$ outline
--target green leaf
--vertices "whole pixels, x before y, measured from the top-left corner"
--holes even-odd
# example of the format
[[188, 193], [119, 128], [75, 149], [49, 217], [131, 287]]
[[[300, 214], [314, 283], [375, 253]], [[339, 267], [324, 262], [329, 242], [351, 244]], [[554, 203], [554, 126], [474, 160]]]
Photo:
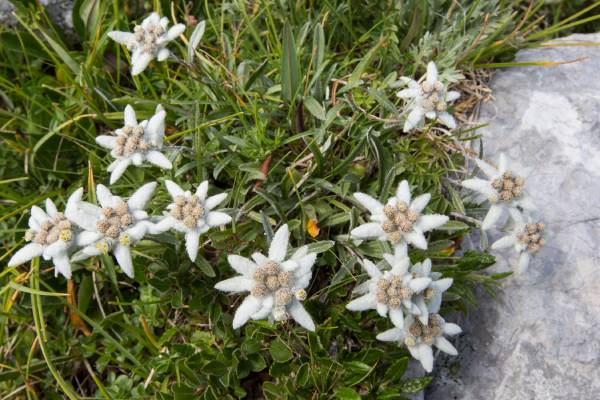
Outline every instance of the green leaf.
[[405, 393], [417, 393], [421, 391], [431, 382], [432, 378], [431, 376], [425, 376], [423, 377], [415, 378], [407, 380], [401, 383], [400, 390]]
[[293, 356], [293, 354], [289, 347], [280, 339], [277, 339], [270, 343], [269, 351], [274, 361], [281, 363], [284, 363], [290, 360]]
[[343, 387], [335, 391], [335, 399], [344, 400], [360, 400], [361, 398], [359, 394], [353, 389], [348, 387]]
[[292, 102], [296, 95], [300, 84], [300, 66], [296, 51], [294, 38], [290, 27], [287, 22], [284, 27], [283, 36], [283, 52], [281, 62], [281, 73], [282, 95], [285, 100]]
[[304, 105], [307, 110], [315, 117], [322, 121], [326, 121], [326, 114], [325, 110], [321, 104], [316, 100], [312, 97], [309, 96], [304, 99]]
[[195, 50], [198, 46], [205, 32], [206, 23], [205, 19], [198, 24], [192, 33], [189, 40], [188, 47], [188, 58], [189, 62], [193, 61], [195, 53]]

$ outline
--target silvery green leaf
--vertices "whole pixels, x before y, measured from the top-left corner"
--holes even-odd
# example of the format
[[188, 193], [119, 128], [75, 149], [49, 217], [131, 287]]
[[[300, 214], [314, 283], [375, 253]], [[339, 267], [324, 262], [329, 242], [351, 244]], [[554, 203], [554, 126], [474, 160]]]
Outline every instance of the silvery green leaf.
[[189, 41], [188, 46], [188, 54], [189, 62], [193, 61], [195, 50], [199, 44], [205, 32], [206, 21], [203, 20], [197, 25], [192, 34]]

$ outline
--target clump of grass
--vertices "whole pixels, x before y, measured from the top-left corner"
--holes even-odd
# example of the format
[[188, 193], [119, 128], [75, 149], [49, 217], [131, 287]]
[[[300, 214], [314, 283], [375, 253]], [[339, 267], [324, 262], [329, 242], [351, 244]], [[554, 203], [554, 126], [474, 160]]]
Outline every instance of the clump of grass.
[[[444, 312], [463, 311], [476, 304], [473, 290], [478, 284], [491, 291], [496, 280], [506, 275], [487, 275], [483, 270], [495, 261], [487, 252], [461, 252], [461, 241], [473, 228], [471, 217], [480, 217], [483, 211], [463, 202], [452, 177], [464, 175], [465, 145], [479, 136], [469, 125], [451, 135], [437, 127], [406, 135], [397, 124], [400, 103], [390, 85], [400, 75], [421, 76], [428, 61], [436, 60], [447, 82], [459, 82], [480, 97], [482, 68], [508, 64], [515, 50], [594, 20], [595, 3], [573, 18], [548, 22], [539, 6], [523, 6], [520, 1], [435, 1], [435, 6], [416, 0], [402, 2], [372, 1], [369, 6], [353, 1], [293, 2], [264, 1], [249, 5], [242, 2], [115, 2], [76, 1], [73, 24], [82, 41], [70, 45], [34, 1], [23, 2], [18, 9], [19, 28], [0, 32], [0, 175], [0, 220], [5, 262], [22, 240], [28, 209], [48, 196], [62, 203], [76, 187], [85, 186], [93, 202], [94, 184], [108, 181], [107, 166], [112, 159], [95, 142], [96, 136], [120, 127], [124, 105], [133, 104], [141, 120], [150, 116], [160, 102], [168, 112], [166, 144], [178, 153], [173, 170], [165, 174], [156, 168], [129, 169], [113, 188], [116, 194], [130, 194], [141, 181], [173, 179], [187, 189], [208, 178], [219, 190], [231, 190], [227, 206], [235, 217], [232, 226], [206, 234], [196, 262], [188, 261], [182, 236], [168, 233], [142, 241], [135, 252], [135, 280], [125, 279], [109, 256], [78, 263], [71, 282], [55, 278], [45, 263], [3, 269], [0, 278], [2, 289], [0, 392], [36, 399], [60, 391], [70, 398], [84, 397], [235, 398], [398, 398], [421, 390], [431, 378], [404, 379], [409, 358], [405, 349], [375, 341], [375, 335], [390, 324], [371, 313], [348, 313], [344, 307], [361, 275], [358, 257], [379, 257], [386, 248], [372, 241], [355, 248], [347, 234], [363, 218], [350, 194], [359, 190], [385, 200], [400, 179], [407, 179], [418, 193], [433, 192], [430, 211], [467, 217], [450, 222], [446, 230], [432, 234], [428, 251], [411, 251], [413, 262], [431, 257], [437, 270], [456, 281], [445, 298]], [[281, 222], [288, 222], [295, 243], [307, 243], [320, 252], [306, 305], [319, 327], [314, 335], [294, 325], [275, 326], [256, 321], [236, 332], [230, 327], [235, 300], [213, 290], [214, 283], [231, 275], [225, 258], [228, 253], [247, 254], [257, 248], [267, 248], [265, 235]], [[130, 28], [133, 21], [154, 10], [188, 25], [187, 38], [199, 21], [205, 21], [205, 35], [191, 58], [183, 41], [172, 47], [178, 59], [154, 65], [136, 78], [130, 78], [126, 53], [105, 35], [109, 30]], [[154, 197], [148, 209], [158, 213], [170, 200], [164, 191]], [[467, 117], [476, 101], [467, 95], [454, 109]]]

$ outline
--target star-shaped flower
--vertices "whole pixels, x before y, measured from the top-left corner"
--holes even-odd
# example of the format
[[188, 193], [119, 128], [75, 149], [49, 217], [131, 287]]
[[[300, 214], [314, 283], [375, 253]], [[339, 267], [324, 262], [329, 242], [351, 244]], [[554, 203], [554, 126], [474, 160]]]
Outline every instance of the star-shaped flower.
[[456, 122], [453, 116], [446, 111], [447, 105], [460, 97], [460, 93], [456, 91], [448, 91], [443, 83], [438, 80], [438, 73], [437, 68], [434, 62], [429, 62], [426, 75], [418, 81], [408, 77], [402, 77], [399, 79], [409, 87], [396, 93], [398, 97], [404, 99], [411, 99], [409, 106], [411, 110], [405, 122], [403, 131], [408, 132], [414, 128], [422, 128], [426, 118], [434, 120], [437, 119], [449, 128], [452, 129], [456, 128]]
[[78, 190], [74, 194], [77, 206], [66, 212], [67, 217], [81, 227], [84, 231], [77, 237], [77, 244], [83, 247], [80, 255], [75, 255], [78, 260], [101, 254], [112, 252], [121, 268], [130, 278], [134, 277], [130, 246], [143, 238], [149, 227], [148, 215], [144, 210], [157, 185], [154, 181], [141, 186], [126, 202], [121, 197], [112, 195], [109, 189], [103, 185], [97, 185], [96, 194], [101, 207], [81, 200], [83, 189]]
[[269, 321], [284, 321], [291, 318], [308, 330], [315, 331], [314, 322], [301, 303], [306, 297], [305, 289], [309, 284], [312, 274], [312, 267], [316, 259], [316, 253], [308, 252], [307, 246], [300, 247], [290, 258], [286, 260], [289, 238], [288, 225], [282, 225], [275, 234], [268, 251], [268, 256], [255, 252], [250, 259], [236, 255], [231, 255], [227, 258], [229, 263], [240, 275], [220, 282], [215, 285], [216, 289], [233, 293], [250, 292], [236, 311], [233, 321], [233, 328], [237, 329], [243, 325], [250, 319], [258, 320], [268, 318]]
[[411, 315], [407, 315], [403, 328], [396, 327], [376, 335], [378, 340], [389, 342], [397, 342], [406, 345], [413, 358], [420, 361], [423, 367], [427, 372], [431, 372], [433, 368], [433, 353], [432, 346], [434, 345], [440, 350], [451, 355], [457, 355], [458, 353], [456, 349], [443, 335], [453, 336], [462, 332], [461, 328], [457, 325], [453, 323], [446, 323], [444, 319], [438, 314], [430, 314], [428, 320], [425, 324]]
[[151, 61], [155, 58], [159, 61], [164, 61], [169, 57], [170, 51], [165, 47], [169, 42], [174, 40], [182, 34], [185, 29], [185, 25], [181, 24], [177, 24], [167, 30], [169, 22], [167, 17], [160, 18], [159, 13], [153, 12], [139, 25], [134, 26], [134, 32], [112, 31], [108, 33], [109, 37], [119, 43], [125, 45], [132, 54], [131, 59], [132, 67], [131, 72], [132, 76], [137, 75], [145, 70]]
[[410, 260], [404, 252], [396, 251], [394, 255], [388, 254], [383, 255], [392, 270], [382, 271], [373, 263], [367, 259], [362, 260], [362, 265], [370, 278], [365, 285], [360, 286], [354, 291], [359, 293], [367, 291], [366, 293], [347, 304], [347, 309], [354, 311], [361, 311], [374, 308], [383, 317], [389, 316], [393, 324], [400, 328], [404, 327], [404, 313], [421, 314], [420, 308], [412, 301], [431, 284], [431, 279], [427, 277], [414, 277], [408, 271]]
[[512, 230], [508, 235], [501, 238], [492, 244], [492, 249], [499, 249], [513, 247], [519, 255], [517, 270], [518, 273], [524, 273], [528, 267], [532, 256], [536, 254], [546, 243], [543, 234], [545, 227], [544, 222], [534, 222], [529, 215], [526, 220], [520, 212], [513, 209], [510, 214], [514, 222], [514, 226]]
[[396, 247], [405, 248], [407, 242], [420, 249], [427, 249], [427, 241], [423, 233], [444, 225], [448, 220], [448, 216], [437, 214], [425, 215], [421, 214], [431, 198], [430, 194], [422, 194], [411, 201], [411, 194], [408, 182], [404, 179], [398, 186], [395, 197], [389, 198], [385, 206], [372, 197], [364, 193], [355, 193], [354, 197], [371, 213], [370, 222], [359, 226], [351, 231], [351, 237], [358, 239], [368, 239], [389, 240]]
[[481, 226], [481, 230], [489, 230], [501, 217], [505, 209], [518, 211], [518, 207], [530, 211], [534, 210], [535, 206], [524, 190], [524, 180], [522, 177], [508, 169], [508, 162], [505, 154], [500, 154], [497, 168], [480, 159], [475, 159], [475, 162], [488, 179], [473, 178], [462, 181], [462, 186], [480, 193], [486, 199], [492, 204]]
[[213, 211], [214, 208], [224, 201], [227, 196], [224, 192], [207, 198], [208, 186], [208, 181], [202, 182], [198, 187], [195, 194], [184, 190], [174, 182], [168, 180], [165, 182], [168, 191], [173, 199], [173, 202], [167, 206], [168, 211], [162, 219], [150, 229], [151, 233], [161, 233], [170, 229], [174, 229], [185, 234], [186, 245], [187, 253], [192, 261], [196, 260], [199, 244], [199, 239], [200, 235], [206, 232], [212, 227], [222, 226], [231, 222], [231, 217], [220, 211]]
[[432, 264], [430, 259], [427, 259], [419, 263], [414, 264], [410, 269], [410, 273], [413, 278], [430, 278], [430, 283], [414, 300], [414, 302], [420, 310], [418, 317], [421, 322], [426, 324], [429, 313], [437, 313], [440, 309], [444, 292], [449, 289], [453, 282], [453, 278], [441, 278], [442, 274], [439, 272], [432, 271]]
[[[42, 256], [46, 260], [52, 260], [55, 267], [55, 277], [60, 273], [67, 279], [71, 279], [71, 265], [69, 259], [69, 252], [73, 249], [77, 232], [75, 227], [71, 220], [66, 217], [64, 213], [58, 211], [55, 205], [51, 199], [46, 199], [45, 204], [46, 212], [36, 206], [31, 207], [31, 215], [28, 222], [29, 228], [25, 235], [26, 241], [30, 242], [15, 253], [9, 261], [7, 266], [11, 267], [25, 263], [35, 257]], [[67, 201], [66, 214], [74, 207], [77, 197], [74, 192]]]
[[114, 131], [114, 135], [101, 135], [96, 138], [96, 142], [100, 145], [111, 150], [111, 155], [116, 159], [108, 166], [108, 171], [111, 172], [110, 180], [110, 184], [115, 183], [123, 174], [128, 166], [132, 164], [139, 167], [145, 160], [164, 169], [172, 169], [172, 164], [168, 158], [161, 153], [164, 137], [166, 112], [161, 105], [157, 105], [155, 115], [148, 120], [145, 120], [138, 124], [134, 110], [130, 105], [126, 105], [124, 112], [124, 127]]

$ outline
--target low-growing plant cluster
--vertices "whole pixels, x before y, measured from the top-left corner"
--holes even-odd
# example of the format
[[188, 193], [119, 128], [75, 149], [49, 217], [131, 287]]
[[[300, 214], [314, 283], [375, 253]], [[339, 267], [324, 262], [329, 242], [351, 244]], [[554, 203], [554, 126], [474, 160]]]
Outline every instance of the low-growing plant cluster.
[[[508, 64], [515, 48], [532, 44], [578, 24], [575, 18], [592, 12], [592, 5], [573, 17], [543, 26], [543, 4], [526, 6], [518, 2], [448, 1], [362, 2], [129, 2], [76, 0], [72, 20], [80, 41], [73, 44], [52, 26], [40, 5], [33, 1], [17, 5], [18, 27], [0, 32], [0, 123], [2, 139], [0, 226], [4, 233], [2, 291], [0, 388], [3, 393], [26, 398], [340, 398], [404, 398], [425, 388], [431, 377], [405, 377], [411, 355], [430, 373], [435, 350], [457, 354], [448, 338], [462, 332], [451, 317], [476, 305], [475, 289], [482, 288], [492, 293], [497, 281], [511, 273], [486, 274], [495, 257], [488, 253], [486, 230], [502, 221], [506, 209], [515, 223], [514, 231], [491, 246], [516, 248], [521, 272], [544, 243], [543, 226], [521, 212], [535, 209], [526, 195], [524, 178], [509, 170], [503, 154], [496, 166], [482, 160], [471, 144], [479, 139], [476, 126], [470, 123], [474, 107], [486, 94], [482, 70]], [[477, 250], [463, 247], [463, 238], [476, 229], [483, 237]], [[487, 179], [474, 178], [467, 161], [472, 159]], [[482, 195], [472, 200], [462, 186]]]

